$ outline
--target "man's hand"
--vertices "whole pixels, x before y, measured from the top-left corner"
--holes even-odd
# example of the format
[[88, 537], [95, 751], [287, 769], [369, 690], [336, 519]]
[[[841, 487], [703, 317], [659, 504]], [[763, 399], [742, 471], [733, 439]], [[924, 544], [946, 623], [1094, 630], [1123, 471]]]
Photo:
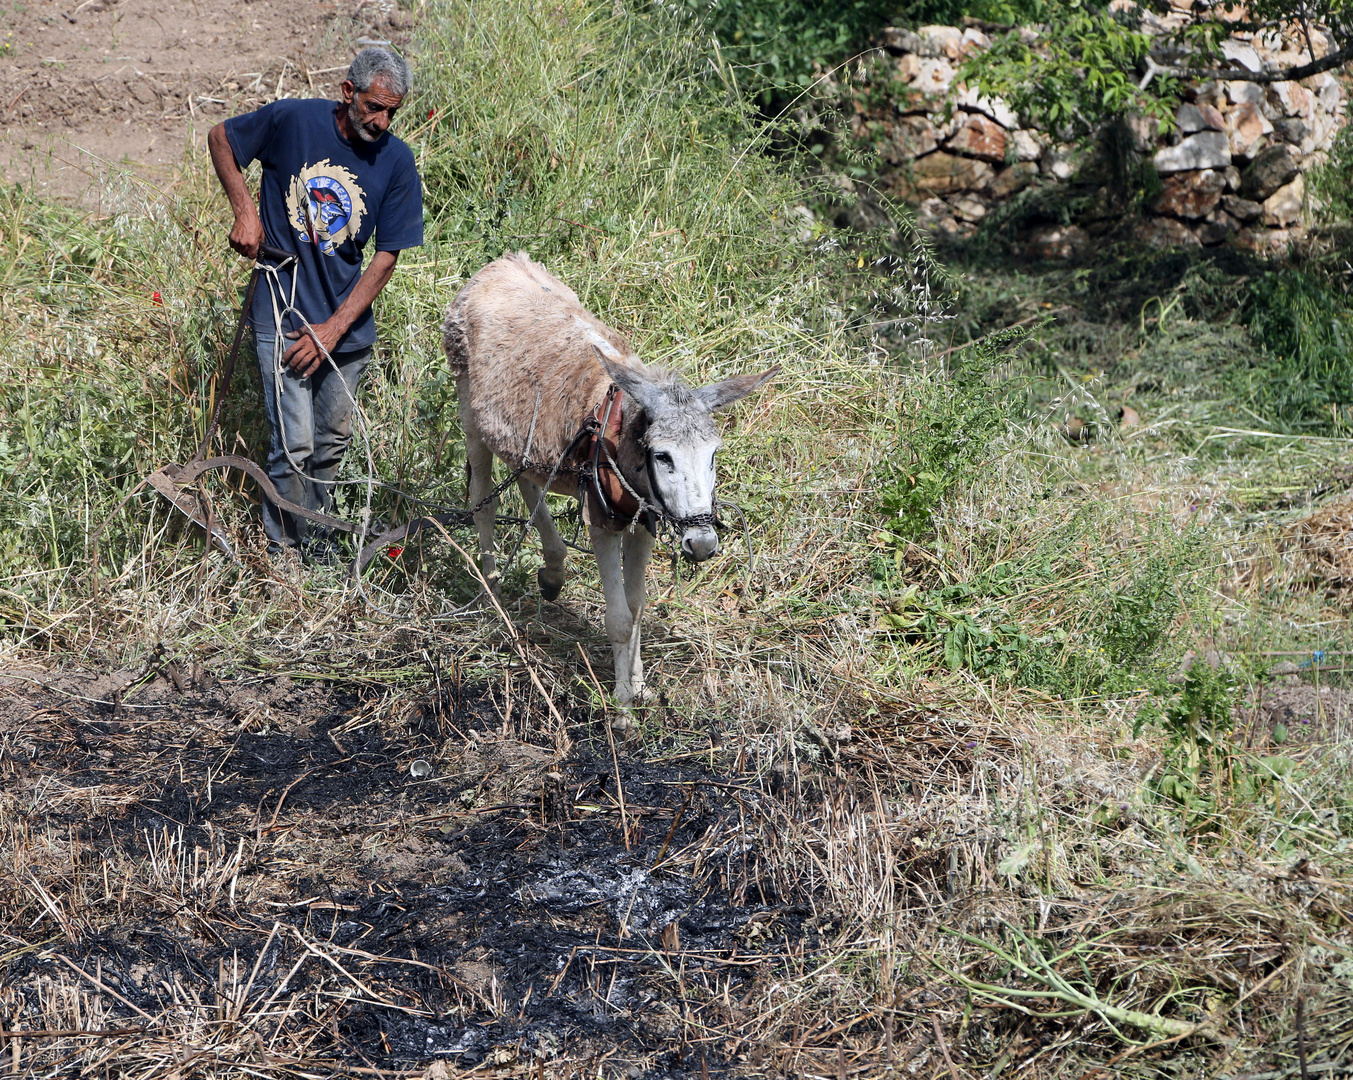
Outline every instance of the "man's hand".
[[298, 377], [308, 377], [317, 371], [325, 361], [325, 351], [331, 356], [344, 332], [333, 325], [332, 319], [310, 329], [287, 333], [287, 338], [296, 342], [283, 355], [283, 363]]
[[265, 232], [257, 212], [250, 206], [249, 213], [237, 216], [229, 237], [229, 244], [237, 253], [249, 258], [256, 258], [260, 247], [265, 241]]
[[290, 333], [286, 337], [297, 342], [288, 349], [283, 359], [292, 372], [301, 377], [306, 377], [316, 372], [324, 361], [324, 352], [320, 348], [321, 343], [330, 355], [357, 318], [369, 307], [391, 277], [399, 256], [398, 251], [377, 251], [348, 296], [328, 320], [313, 327], [313, 332], [303, 330]]

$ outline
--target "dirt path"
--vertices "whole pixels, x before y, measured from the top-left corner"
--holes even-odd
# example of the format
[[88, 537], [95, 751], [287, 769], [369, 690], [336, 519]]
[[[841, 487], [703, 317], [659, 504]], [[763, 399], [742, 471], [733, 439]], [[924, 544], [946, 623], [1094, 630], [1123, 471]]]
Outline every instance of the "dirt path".
[[169, 184], [189, 145], [201, 149], [207, 130], [220, 119], [282, 96], [332, 96], [354, 50], [373, 41], [407, 45], [411, 16], [393, 0], [195, 0], [172, 4], [147, 0], [23, 0], [10, 5], [0, 37], [0, 171], [7, 182], [20, 182], [49, 197], [100, 208], [116, 185], [110, 165], [123, 165], [161, 185]]

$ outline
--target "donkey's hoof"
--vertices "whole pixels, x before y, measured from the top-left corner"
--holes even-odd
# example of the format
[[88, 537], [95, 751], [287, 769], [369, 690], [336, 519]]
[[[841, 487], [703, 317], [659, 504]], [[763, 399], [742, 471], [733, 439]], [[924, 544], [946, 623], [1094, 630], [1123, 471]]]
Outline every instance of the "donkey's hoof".
[[635, 727], [635, 719], [628, 708], [624, 708], [621, 712], [610, 720], [609, 727], [614, 734], [622, 739], [627, 738], [629, 734]]
[[554, 602], [561, 593], [564, 582], [564, 577], [562, 573], [549, 571], [546, 567], [542, 567], [537, 574], [538, 585], [543, 599], [548, 602]]

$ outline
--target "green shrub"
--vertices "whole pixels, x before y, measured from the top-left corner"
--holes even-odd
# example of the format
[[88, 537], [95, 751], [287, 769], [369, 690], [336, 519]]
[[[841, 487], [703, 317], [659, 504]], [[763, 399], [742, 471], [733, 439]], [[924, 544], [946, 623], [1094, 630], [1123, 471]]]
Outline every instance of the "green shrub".
[[792, 97], [811, 84], [826, 70], [847, 60], [867, 44], [870, 37], [893, 21], [901, 5], [895, 0], [684, 0], [686, 9], [698, 17], [716, 37], [725, 57], [740, 68], [739, 78], [750, 93], [767, 103]]

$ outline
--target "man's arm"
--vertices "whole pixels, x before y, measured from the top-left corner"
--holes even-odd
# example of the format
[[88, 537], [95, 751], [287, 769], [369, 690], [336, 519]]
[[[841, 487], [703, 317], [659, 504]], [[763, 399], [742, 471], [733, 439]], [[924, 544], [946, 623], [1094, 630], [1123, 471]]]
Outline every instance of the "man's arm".
[[209, 131], [207, 142], [213, 166], [228, 199], [235, 218], [229, 237], [230, 246], [241, 255], [254, 259], [265, 238], [264, 230], [255, 205], [228, 139], [223, 121]]
[[[331, 354], [339, 341], [355, 321], [372, 303], [390, 279], [399, 256], [398, 251], [378, 251], [348, 296], [329, 319], [312, 328], [323, 347]], [[303, 377], [313, 374], [323, 362], [324, 355], [311, 333], [298, 331], [287, 335], [296, 340], [284, 356], [284, 362], [297, 374]]]

